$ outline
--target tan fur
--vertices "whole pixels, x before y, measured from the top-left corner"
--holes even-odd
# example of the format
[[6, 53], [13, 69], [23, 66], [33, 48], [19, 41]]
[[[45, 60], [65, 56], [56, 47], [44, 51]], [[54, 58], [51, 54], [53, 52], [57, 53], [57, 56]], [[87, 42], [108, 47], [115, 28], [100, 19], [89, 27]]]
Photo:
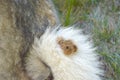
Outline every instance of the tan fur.
[[[26, 73], [25, 66], [25, 58], [30, 54], [29, 51], [34, 39], [34, 36], [40, 37], [43, 33], [45, 29], [45, 27], [49, 26], [53, 26], [58, 23], [59, 23], [59, 21], [53, 6], [50, 0], [0, 0], [0, 80], [30, 80], [31, 77]], [[39, 62], [43, 65], [43, 63]]]
[[[43, 0], [39, 0], [37, 4], [39, 6], [36, 8], [37, 18], [38, 16], [37, 21], [38, 19], [40, 25], [41, 21], [43, 24], [45, 19], [49, 21], [47, 22], [49, 22], [51, 26], [56, 26], [54, 25], [59, 24], [59, 20], [56, 12], [53, 5], [52, 1], [48, 0], [47, 2], [47, 0], [41, 1]], [[42, 7], [42, 9], [39, 8]], [[41, 16], [41, 14], [42, 14], [42, 15]]]
[[69, 55], [74, 54], [77, 50], [77, 46], [70, 40], [65, 40], [64, 38], [60, 37], [59, 38], [58, 36], [57, 41], [63, 51], [65, 55]]
[[[24, 42], [20, 32], [15, 29], [15, 20], [13, 16], [14, 15], [9, 7], [10, 6], [12, 5], [10, 3], [5, 0], [1, 0], [0, 3], [0, 75], [3, 75], [3, 77], [6, 77], [5, 80], [12, 80], [9, 78], [12, 78], [12, 75], [16, 74], [20, 79], [20, 76], [18, 75], [22, 74], [18, 72], [20, 71], [21, 72], [16, 66], [21, 60], [18, 54], [19, 52], [20, 49], [21, 51], [21, 47]], [[0, 76], [0, 80], [2, 80], [1, 78]]]

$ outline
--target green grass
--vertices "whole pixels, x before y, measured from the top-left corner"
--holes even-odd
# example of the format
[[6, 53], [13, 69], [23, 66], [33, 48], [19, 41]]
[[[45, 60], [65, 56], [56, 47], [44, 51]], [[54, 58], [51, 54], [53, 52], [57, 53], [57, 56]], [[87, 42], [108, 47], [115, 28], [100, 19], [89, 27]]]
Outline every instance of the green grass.
[[104, 64], [105, 76], [105, 80], [120, 80], [120, 11], [120, 1], [118, 0], [63, 0], [54, 0], [54, 2], [56, 5], [58, 9], [60, 16], [61, 21], [63, 25], [67, 26], [68, 25], [76, 24], [76, 23], [80, 24], [80, 28], [84, 29], [87, 34], [91, 34], [90, 33], [93, 35], [93, 39], [95, 44], [98, 48], [97, 52], [102, 56], [102, 60]]
[[120, 75], [119, 77], [120, 73], [120, 49], [119, 51], [120, 45], [120, 17], [118, 17], [118, 20], [111, 16], [104, 14], [107, 13], [102, 11], [102, 10], [99, 9], [101, 8], [96, 8], [98, 9], [94, 10], [94, 12], [90, 14], [89, 19], [89, 24], [88, 24], [92, 29], [91, 31], [94, 36], [93, 38], [96, 45], [97, 47], [98, 45], [98, 52], [103, 58], [105, 64], [106, 76], [108, 80], [120, 80]]

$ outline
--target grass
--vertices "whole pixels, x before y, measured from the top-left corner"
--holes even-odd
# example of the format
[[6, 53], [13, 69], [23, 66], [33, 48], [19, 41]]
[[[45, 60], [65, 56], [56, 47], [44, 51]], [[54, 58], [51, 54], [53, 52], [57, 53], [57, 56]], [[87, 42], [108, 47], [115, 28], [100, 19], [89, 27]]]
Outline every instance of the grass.
[[56, 5], [58, 9], [60, 16], [62, 24], [66, 26], [69, 25], [75, 24], [79, 24], [80, 26], [80, 28], [84, 29], [84, 30], [86, 34], [90, 34], [90, 32], [93, 36], [93, 39], [96, 46], [98, 46], [98, 50], [97, 51], [102, 57], [101, 61], [102, 60], [104, 64], [105, 76], [105, 80], [120, 80], [120, 11], [120, 1], [118, 0], [63, 0], [65, 1], [59, 0], [54, 0], [54, 2]]
[[94, 12], [90, 14], [89, 19], [89, 24], [88, 24], [92, 29], [91, 31], [94, 36], [93, 39], [94, 37], [94, 41], [96, 45], [97, 47], [98, 45], [98, 52], [103, 58], [105, 64], [106, 76], [107, 80], [120, 80], [120, 75], [119, 77], [120, 73], [120, 49], [119, 51], [120, 45], [120, 40], [119, 42], [120, 36], [120, 18], [119, 16], [117, 21], [117, 18], [115, 21], [115, 18], [105, 14], [107, 12], [102, 12], [104, 11], [100, 10], [100, 8], [97, 8]]

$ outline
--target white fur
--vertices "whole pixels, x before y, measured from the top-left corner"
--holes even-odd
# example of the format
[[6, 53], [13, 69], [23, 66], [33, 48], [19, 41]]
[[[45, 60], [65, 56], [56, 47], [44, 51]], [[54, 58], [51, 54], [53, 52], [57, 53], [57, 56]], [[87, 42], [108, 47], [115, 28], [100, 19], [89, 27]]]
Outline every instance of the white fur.
[[33, 80], [44, 80], [49, 76], [50, 72], [49, 68], [48, 68], [42, 63], [40, 59], [36, 53], [36, 51], [35, 50], [31, 48], [30, 50], [30, 54], [27, 56], [26, 61], [26, 68], [28, 76]]
[[[49, 27], [40, 39], [37, 39], [36, 37], [34, 44], [33, 43], [33, 48], [36, 52], [35, 54], [44, 62], [51, 68], [54, 78], [54, 80], [100, 80], [102, 79], [98, 76], [102, 74], [102, 70], [100, 70], [100, 62], [98, 60], [98, 56], [95, 51], [95, 48], [93, 48], [93, 44], [89, 41], [88, 42], [88, 37], [82, 34], [80, 30], [75, 29], [72, 27], [68, 27], [70, 28], [60, 28], [58, 31], [58, 28], [57, 28], [53, 30], [52, 31]], [[67, 40], [72, 40], [77, 47], [78, 48], [77, 52], [71, 55], [65, 55], [56, 40], [58, 37], [62, 37]]]

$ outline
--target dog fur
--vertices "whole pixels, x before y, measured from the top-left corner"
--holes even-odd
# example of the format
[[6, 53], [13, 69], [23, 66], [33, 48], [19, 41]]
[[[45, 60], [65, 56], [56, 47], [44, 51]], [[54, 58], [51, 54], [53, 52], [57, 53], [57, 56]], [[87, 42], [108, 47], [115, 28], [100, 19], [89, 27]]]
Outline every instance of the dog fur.
[[[55, 9], [51, 1], [52, 0], [0, 0], [0, 80], [31, 80], [26, 72], [25, 67], [25, 59], [29, 54], [30, 47], [31, 47], [34, 40], [34, 37], [40, 37], [44, 32], [47, 26], [52, 26], [52, 27], [59, 23], [59, 20]], [[41, 61], [41, 67], [39, 66], [42, 72], [43, 72], [46, 67], [42, 68], [44, 64]], [[44, 75], [48, 76], [48, 73], [51, 73], [46, 71], [48, 71], [47, 68]], [[41, 75], [43, 75], [42, 73]], [[39, 62], [40, 64], [40, 61]]]
[[[61, 28], [56, 28], [54, 29], [48, 28], [45, 32], [39, 40], [39, 38], [35, 38], [34, 44], [32, 45], [32, 49], [30, 50], [34, 51], [34, 55], [39, 59], [40, 59], [51, 69], [54, 79], [55, 80], [101, 80], [101, 79], [100, 75], [103, 74], [101, 69], [100, 68], [101, 64], [98, 59], [99, 59], [99, 57], [95, 50], [95, 49], [92, 42], [88, 40], [88, 36], [82, 34], [81, 30], [77, 29], [75, 29], [72, 27], [67, 28], [59, 27]], [[35, 61], [29, 70], [29, 71], [33, 71], [35, 69], [34, 64], [36, 65], [40, 63], [37, 61]], [[31, 72], [30, 74], [34, 75], [38, 75], [40, 74], [35, 74]], [[29, 64], [26, 66], [30, 66]], [[69, 49], [68, 50], [68, 51], [65, 50]], [[39, 72], [39, 69], [38, 70]]]

